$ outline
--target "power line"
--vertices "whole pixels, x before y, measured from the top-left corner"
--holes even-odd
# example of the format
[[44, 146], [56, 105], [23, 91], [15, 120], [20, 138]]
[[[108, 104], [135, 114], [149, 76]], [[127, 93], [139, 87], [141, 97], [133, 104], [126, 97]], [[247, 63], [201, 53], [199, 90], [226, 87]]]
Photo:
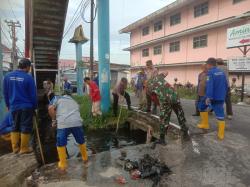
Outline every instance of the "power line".
[[[84, 3], [85, 5], [84, 0], [81, 0], [80, 5], [79, 3], [78, 7], [74, 13], [74, 14], [67, 27], [66, 28], [64, 33], [63, 38], [67, 35], [71, 28], [80, 17], [81, 10], [80, 12], [81, 9], [79, 8], [81, 8]], [[86, 3], [86, 0], [85, 1]]]
[[69, 28], [67, 29], [69, 30], [66, 30], [63, 36], [63, 40], [65, 37], [69, 32], [75, 24], [79, 19], [80, 17], [80, 13], [74, 20], [71, 24]]
[[16, 20], [18, 20], [13, 10], [12, 4], [11, 4], [10, 0], [8, 0], [9, 6], [10, 4], [11, 11], [14, 16]]
[[[14, 12], [13, 9], [13, 8], [12, 4], [10, 0], [8, 0], [9, 6], [10, 4], [11, 11], [16, 21], [18, 21], [17, 17]], [[25, 35], [22, 29], [21, 30], [21, 32], [24, 37]], [[21, 27], [21, 25], [19, 26]]]
[[13, 68], [14, 70], [17, 69], [17, 54], [18, 50], [16, 44], [17, 39], [16, 34], [16, 28], [21, 27], [21, 25], [19, 21], [14, 22], [13, 20], [8, 21], [6, 20], [5, 19], [6, 24], [10, 27], [11, 32], [12, 46], [12, 58]]
[[4, 36], [7, 41], [7, 43], [8, 41], [10, 46], [11, 44], [10, 40], [7, 35], [1, 27], [1, 30]]
[[[95, 18], [96, 20], [97, 11], [97, 7], [94, 1], [94, 0], [93, 1], [94, 2], [91, 2], [92, 0], [88, 0], [88, 1], [84, 7], [83, 6], [82, 13], [82, 18], [85, 23], [90, 23], [94, 22]], [[93, 6], [92, 8], [94, 9], [94, 17], [89, 19], [91, 20], [89, 21], [87, 21], [85, 17], [85, 13], [87, 8], [88, 7], [90, 2], [92, 3], [92, 7]]]

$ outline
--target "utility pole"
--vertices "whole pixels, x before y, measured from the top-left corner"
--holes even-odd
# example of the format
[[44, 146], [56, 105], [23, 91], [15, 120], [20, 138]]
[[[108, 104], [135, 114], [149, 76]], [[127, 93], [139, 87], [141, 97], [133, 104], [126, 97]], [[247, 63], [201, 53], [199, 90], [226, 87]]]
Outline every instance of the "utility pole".
[[94, 47], [93, 43], [94, 27], [94, 0], [91, 0], [91, 11], [90, 20], [91, 18], [90, 25], [90, 78], [93, 79], [93, 71], [94, 55]]
[[109, 109], [110, 105], [110, 37], [109, 16], [109, 0], [97, 0], [98, 14], [98, 50], [99, 62], [98, 66], [99, 81], [100, 91], [102, 96], [101, 101], [101, 108], [103, 113], [107, 113]]
[[12, 20], [9, 21], [5, 20], [6, 24], [10, 27], [11, 32], [12, 46], [12, 56], [13, 70], [16, 70], [17, 68], [17, 59], [18, 61], [17, 50], [16, 43], [18, 39], [17, 40], [16, 33], [16, 28], [19, 28], [17, 27], [21, 28], [21, 25], [19, 21], [15, 22]]

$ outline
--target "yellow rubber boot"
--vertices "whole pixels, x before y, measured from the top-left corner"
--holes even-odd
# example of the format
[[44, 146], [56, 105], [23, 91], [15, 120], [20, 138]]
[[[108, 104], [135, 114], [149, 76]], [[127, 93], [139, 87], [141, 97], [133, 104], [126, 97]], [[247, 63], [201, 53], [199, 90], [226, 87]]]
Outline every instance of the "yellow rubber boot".
[[31, 135], [29, 134], [27, 134], [21, 133], [21, 139], [20, 152], [18, 153], [23, 154], [27, 154], [32, 152], [32, 148], [29, 147], [29, 143]]
[[208, 112], [200, 112], [201, 121], [197, 126], [198, 128], [203, 129], [209, 129], [208, 116]]
[[66, 152], [66, 147], [64, 146], [60, 147], [57, 147], [57, 150], [59, 159], [58, 166], [60, 170], [65, 171], [67, 166], [67, 159], [66, 161], [67, 157]]
[[79, 147], [82, 157], [82, 159], [84, 162], [85, 163], [89, 162], [88, 161], [88, 156], [87, 151], [86, 144], [80, 144]]
[[225, 121], [218, 121], [218, 138], [221, 140], [225, 139], [224, 138], [225, 125]]
[[14, 154], [18, 153], [20, 148], [19, 147], [20, 137], [20, 133], [18, 132], [11, 132], [11, 141], [13, 153], [16, 153]]

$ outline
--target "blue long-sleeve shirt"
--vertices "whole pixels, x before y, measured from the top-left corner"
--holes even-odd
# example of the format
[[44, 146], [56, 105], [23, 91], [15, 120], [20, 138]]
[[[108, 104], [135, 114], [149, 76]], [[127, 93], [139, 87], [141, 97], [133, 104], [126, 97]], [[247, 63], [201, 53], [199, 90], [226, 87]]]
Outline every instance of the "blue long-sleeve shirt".
[[37, 107], [37, 94], [36, 89], [35, 82], [32, 76], [25, 72], [21, 70], [17, 70], [7, 74], [4, 78], [4, 86], [3, 84], [4, 90], [4, 95], [6, 106], [12, 111], [14, 111], [22, 109], [36, 109]]
[[206, 97], [213, 100], [218, 101], [225, 101], [226, 94], [228, 89], [228, 84], [226, 76], [224, 72], [220, 69], [216, 67], [214, 67], [210, 69], [207, 74], [206, 91]]
[[64, 84], [64, 90], [71, 90], [72, 89], [71, 84], [69, 81], [65, 81]]

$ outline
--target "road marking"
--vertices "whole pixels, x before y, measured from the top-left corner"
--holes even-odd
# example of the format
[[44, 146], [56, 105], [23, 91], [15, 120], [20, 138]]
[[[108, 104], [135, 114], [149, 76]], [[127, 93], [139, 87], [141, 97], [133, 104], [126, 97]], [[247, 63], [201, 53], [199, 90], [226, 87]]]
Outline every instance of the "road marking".
[[200, 155], [200, 153], [199, 148], [198, 150], [199, 145], [196, 141], [191, 138], [191, 140], [193, 148], [194, 153], [196, 153]]

